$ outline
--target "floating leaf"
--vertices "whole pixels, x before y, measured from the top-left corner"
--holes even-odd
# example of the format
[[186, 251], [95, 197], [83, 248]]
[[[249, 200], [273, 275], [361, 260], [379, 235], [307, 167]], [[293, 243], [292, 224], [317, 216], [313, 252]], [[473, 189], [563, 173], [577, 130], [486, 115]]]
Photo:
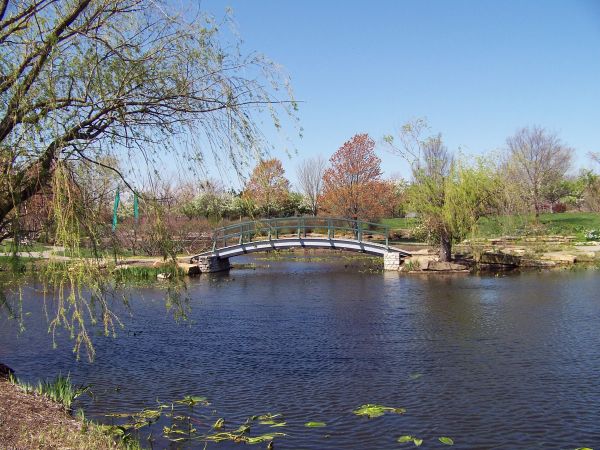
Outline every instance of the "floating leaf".
[[218, 443], [220, 442], [227, 441], [240, 442], [245, 439], [245, 437], [229, 432], [221, 432], [210, 435], [206, 435], [204, 439]]
[[282, 427], [286, 425], [286, 422], [281, 422], [279, 423], [277, 423], [270, 426], [272, 427]]
[[183, 404], [188, 405], [186, 406], [192, 407], [200, 403], [203, 405], [209, 405], [209, 402], [208, 402], [206, 397], [192, 396], [187, 395], [181, 400], [176, 401], [176, 403]]
[[416, 380], [422, 377], [423, 375], [419, 373], [414, 373], [410, 375], [410, 377], [412, 380]]
[[403, 443], [409, 442], [413, 440], [413, 436], [407, 435], [406, 435], [399, 437], [396, 442]]
[[282, 417], [282, 414], [279, 413], [275, 414], [268, 413], [263, 415], [253, 416], [249, 419], [252, 420], [257, 420], [261, 421], [267, 420], [271, 420]]
[[136, 413], [108, 413], [110, 414], [105, 414], [106, 417], [118, 417], [120, 418], [131, 417]]
[[305, 423], [305, 427], [325, 427], [326, 425], [326, 423], [324, 422], [320, 422], [313, 421]]
[[366, 404], [353, 411], [354, 415], [365, 416], [372, 418], [382, 416], [386, 412], [391, 412], [399, 414], [403, 414], [406, 410], [403, 408], [396, 408], [388, 407], [380, 405], [372, 404]]
[[423, 440], [418, 438], [414, 438], [413, 441], [414, 445], [418, 447], [419, 446], [423, 443]]
[[147, 419], [158, 419], [161, 415], [161, 411], [157, 410], [155, 410], [145, 409], [140, 412], [135, 414], [135, 417]]
[[245, 441], [249, 444], [255, 444], [264, 442], [268, 441], [272, 441], [275, 437], [284, 436], [286, 435], [283, 433], [274, 433], [270, 434], [266, 434], [254, 437], [247, 437]]
[[236, 429], [233, 433], [243, 434], [249, 432], [251, 428], [250, 427], [250, 426], [246, 424], [242, 424], [237, 430]]
[[213, 429], [220, 429], [222, 428], [224, 424], [224, 419], [219, 417], [213, 426]]
[[454, 440], [448, 437], [440, 437], [439, 440], [442, 443], [448, 445], [454, 445]]

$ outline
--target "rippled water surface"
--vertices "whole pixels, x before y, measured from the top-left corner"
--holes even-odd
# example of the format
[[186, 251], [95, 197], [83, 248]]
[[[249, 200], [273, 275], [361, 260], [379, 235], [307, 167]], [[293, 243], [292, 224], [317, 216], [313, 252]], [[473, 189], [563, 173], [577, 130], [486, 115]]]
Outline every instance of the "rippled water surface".
[[[423, 277], [361, 271], [344, 263], [275, 261], [255, 270], [234, 270], [229, 275], [201, 276], [189, 281], [190, 322], [177, 324], [165, 308], [162, 290], [154, 288], [140, 289], [131, 301], [132, 316], [123, 316], [125, 326], [116, 339], [96, 337], [96, 362], [74, 361], [69, 340], [59, 336], [57, 349], [53, 351], [42, 307], [41, 292], [32, 284], [23, 291], [27, 330], [16, 338], [16, 325], [0, 318], [0, 359], [28, 381], [69, 372], [75, 382], [93, 385], [94, 399], [84, 398], [80, 403], [88, 417], [102, 418], [106, 412], [132, 411], [192, 394], [209, 397], [217, 417], [224, 417], [233, 428], [250, 415], [268, 412], [284, 414], [288, 426], [279, 430], [289, 435], [276, 441], [275, 449], [387, 449], [413, 446], [395, 442], [399, 436], [409, 434], [425, 439], [422, 448], [447, 448], [436, 440], [441, 436], [453, 437], [456, 449], [572, 449], [586, 446], [600, 448], [600, 274], [594, 271], [533, 273], [504, 276], [449, 276]], [[406, 408], [405, 415], [387, 415], [369, 420], [352, 415], [352, 410], [366, 402]], [[306, 421], [326, 421], [326, 428], [304, 428]], [[211, 445], [207, 448], [240, 448], [241, 444]], [[159, 440], [154, 448], [163, 448], [169, 444]], [[190, 448], [204, 448], [202, 442]]]

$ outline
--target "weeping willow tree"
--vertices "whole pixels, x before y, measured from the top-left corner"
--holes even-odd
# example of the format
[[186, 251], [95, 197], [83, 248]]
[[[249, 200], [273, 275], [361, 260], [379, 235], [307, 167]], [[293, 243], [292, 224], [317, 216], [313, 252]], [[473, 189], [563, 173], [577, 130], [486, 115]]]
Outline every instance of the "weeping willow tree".
[[439, 261], [451, 261], [453, 244], [462, 241], [473, 232], [480, 218], [496, 211], [501, 190], [501, 181], [493, 166], [482, 159], [469, 162], [464, 158], [456, 160], [443, 143], [441, 134], [423, 137], [423, 133], [429, 129], [423, 118], [403, 125], [400, 135], [401, 146], [395, 146], [393, 138], [389, 136], [385, 138], [393, 150], [409, 162], [412, 172], [413, 179], [407, 191], [408, 208], [418, 214], [421, 230], [429, 241], [439, 245]]
[[158, 0], [0, 0], [0, 231], [0, 236], [8, 235], [8, 223], [17, 213], [17, 207], [50, 184], [59, 161], [81, 161], [102, 166], [108, 156], [121, 163], [119, 167], [109, 165], [128, 185], [136, 169], [143, 167], [158, 175], [166, 157], [170, 160], [179, 157], [182, 167], [192, 169], [211, 154], [220, 160], [228, 160], [238, 171], [264, 150], [256, 114], [269, 114], [275, 127], [280, 127], [280, 114], [294, 118], [295, 106], [287, 80], [273, 63], [258, 54], [243, 56], [237, 43], [225, 44], [218, 30], [225, 25], [198, 11], [172, 11], [172, 2]]
[[[55, 243], [64, 247], [70, 261], [51, 261], [46, 272], [58, 305], [50, 328], [66, 327], [75, 339], [77, 352], [83, 344], [93, 357], [93, 350], [85, 323], [101, 324], [106, 335], [112, 333], [119, 320], [111, 312], [106, 293], [111, 283], [104, 275], [107, 267], [83, 259], [80, 247], [83, 240], [99, 242], [99, 217], [83, 201], [89, 170], [111, 171], [132, 191], [137, 191], [136, 182], [145, 177], [160, 177], [167, 162], [179, 170], [189, 170], [193, 177], [209, 156], [239, 172], [264, 154], [266, 146], [260, 126], [266, 117], [279, 130], [284, 117], [296, 123], [296, 106], [287, 79], [276, 65], [257, 53], [243, 55], [239, 42], [226, 41], [221, 29], [229, 25], [228, 17], [219, 22], [200, 10], [178, 11], [169, 0], [0, 0], [0, 241], [17, 231], [22, 207], [42, 192], [51, 199], [48, 211], [53, 220]], [[153, 226], [165, 243], [170, 237], [161, 218], [160, 203], [145, 198], [146, 211], [156, 219]]]

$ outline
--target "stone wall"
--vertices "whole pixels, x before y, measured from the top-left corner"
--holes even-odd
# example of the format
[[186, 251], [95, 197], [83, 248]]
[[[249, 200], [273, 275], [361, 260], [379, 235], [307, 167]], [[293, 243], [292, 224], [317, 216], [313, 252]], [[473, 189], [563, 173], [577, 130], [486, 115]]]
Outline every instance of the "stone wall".
[[394, 252], [389, 252], [383, 255], [384, 263], [384, 270], [393, 270], [397, 271], [400, 270], [401, 262], [402, 264], [402, 259], [400, 253]]
[[216, 256], [203, 256], [198, 258], [198, 266], [200, 270], [200, 273], [208, 273], [229, 270], [231, 266], [227, 257], [222, 259]]

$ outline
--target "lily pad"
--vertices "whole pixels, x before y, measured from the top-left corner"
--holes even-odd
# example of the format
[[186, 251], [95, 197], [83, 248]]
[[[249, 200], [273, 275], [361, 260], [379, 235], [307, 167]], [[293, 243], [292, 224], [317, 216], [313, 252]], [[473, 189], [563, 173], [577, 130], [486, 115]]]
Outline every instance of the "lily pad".
[[271, 427], [282, 427], [287, 425], [288, 424], [284, 421], [285, 422], [274, 423], [276, 424], [271, 425]]
[[442, 443], [446, 445], [454, 445], [454, 440], [448, 437], [440, 437], [439, 440]]
[[305, 423], [305, 427], [325, 427], [326, 425], [326, 423], [324, 422], [313, 421]]
[[353, 411], [354, 414], [360, 416], [366, 416], [372, 418], [381, 416], [387, 412], [402, 414], [407, 411], [403, 408], [396, 408], [379, 405], [373, 404], [365, 404]]
[[209, 402], [208, 402], [206, 397], [192, 396], [187, 395], [181, 400], [179, 400], [174, 403], [184, 404], [190, 407], [192, 407], [198, 404], [207, 405], [209, 405]]
[[413, 442], [414, 445], [418, 447], [422, 445], [423, 441], [423, 439], [418, 438], [414, 436], [409, 435], [405, 435], [400, 437], [397, 439], [397, 442], [402, 443]]

